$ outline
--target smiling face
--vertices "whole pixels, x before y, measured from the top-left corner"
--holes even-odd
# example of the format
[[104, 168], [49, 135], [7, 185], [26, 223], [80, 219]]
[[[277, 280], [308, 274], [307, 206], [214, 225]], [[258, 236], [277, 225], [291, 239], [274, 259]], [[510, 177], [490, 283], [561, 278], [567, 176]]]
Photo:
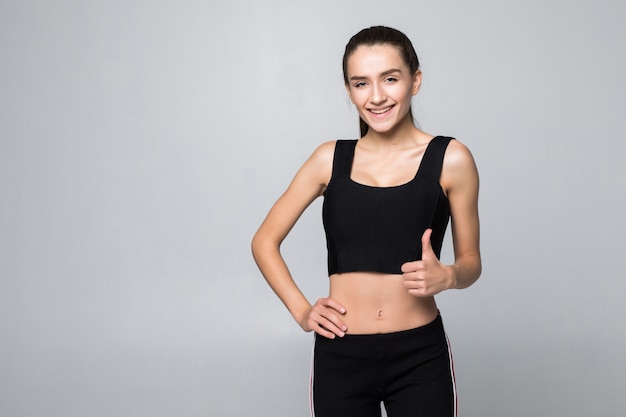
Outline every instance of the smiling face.
[[347, 80], [346, 89], [362, 120], [374, 131], [380, 133], [390, 133], [407, 122], [412, 124], [410, 110], [412, 97], [419, 91], [421, 80], [421, 72], [417, 71], [412, 74], [397, 48], [388, 44], [376, 44], [374, 45], [361, 45], [350, 55], [347, 61]]

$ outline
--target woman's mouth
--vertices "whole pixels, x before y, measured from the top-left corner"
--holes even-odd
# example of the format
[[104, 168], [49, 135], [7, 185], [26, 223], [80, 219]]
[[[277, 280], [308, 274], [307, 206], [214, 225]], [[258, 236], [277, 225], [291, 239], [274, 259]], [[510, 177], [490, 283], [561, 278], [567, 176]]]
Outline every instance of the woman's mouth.
[[379, 109], [367, 109], [372, 113], [378, 115], [380, 115], [386, 113], [391, 110], [393, 106], [390, 106], [385, 108]]

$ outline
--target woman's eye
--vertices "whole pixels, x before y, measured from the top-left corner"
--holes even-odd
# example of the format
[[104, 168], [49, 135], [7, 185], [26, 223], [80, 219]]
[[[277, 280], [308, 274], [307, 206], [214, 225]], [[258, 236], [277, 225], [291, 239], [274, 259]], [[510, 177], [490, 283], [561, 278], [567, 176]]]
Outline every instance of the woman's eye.
[[393, 82], [397, 81], [397, 79], [393, 77], [390, 77], [386, 78], [386, 81], [389, 82]]
[[354, 85], [355, 88], [359, 88], [365, 85], [365, 83], [363, 82], [359, 82]]

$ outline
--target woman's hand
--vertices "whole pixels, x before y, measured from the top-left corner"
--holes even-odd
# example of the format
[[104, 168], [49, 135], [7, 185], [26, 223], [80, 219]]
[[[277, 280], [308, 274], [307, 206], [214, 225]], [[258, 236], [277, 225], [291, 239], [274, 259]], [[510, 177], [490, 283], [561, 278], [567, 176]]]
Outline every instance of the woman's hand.
[[306, 313], [300, 322], [301, 327], [307, 332], [314, 331], [320, 335], [333, 340], [336, 336], [343, 337], [347, 330], [347, 326], [340, 317], [346, 312], [345, 308], [335, 300], [331, 298], [320, 298]]
[[452, 268], [443, 265], [436, 256], [431, 246], [430, 237], [433, 229], [427, 229], [422, 236], [422, 260], [409, 262], [402, 265], [401, 270], [403, 273], [404, 285], [412, 296], [422, 297], [432, 296], [448, 289], [455, 287], [455, 280]]

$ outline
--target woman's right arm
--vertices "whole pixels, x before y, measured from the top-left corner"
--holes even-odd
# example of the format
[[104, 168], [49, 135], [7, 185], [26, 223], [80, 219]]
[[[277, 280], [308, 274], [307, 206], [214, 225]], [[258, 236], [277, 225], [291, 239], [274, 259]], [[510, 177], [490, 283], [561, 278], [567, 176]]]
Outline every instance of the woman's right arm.
[[288, 188], [272, 207], [252, 240], [252, 251], [255, 261], [264, 277], [272, 289], [285, 305], [294, 318], [305, 331], [314, 331], [325, 337], [343, 336], [347, 329], [340, 316], [345, 313], [345, 308], [336, 301], [329, 298], [321, 298], [312, 306], [295, 283], [280, 252], [280, 246], [303, 212], [316, 198], [322, 195], [331, 177], [334, 149], [334, 142], [327, 142], [318, 147], [296, 174]]

